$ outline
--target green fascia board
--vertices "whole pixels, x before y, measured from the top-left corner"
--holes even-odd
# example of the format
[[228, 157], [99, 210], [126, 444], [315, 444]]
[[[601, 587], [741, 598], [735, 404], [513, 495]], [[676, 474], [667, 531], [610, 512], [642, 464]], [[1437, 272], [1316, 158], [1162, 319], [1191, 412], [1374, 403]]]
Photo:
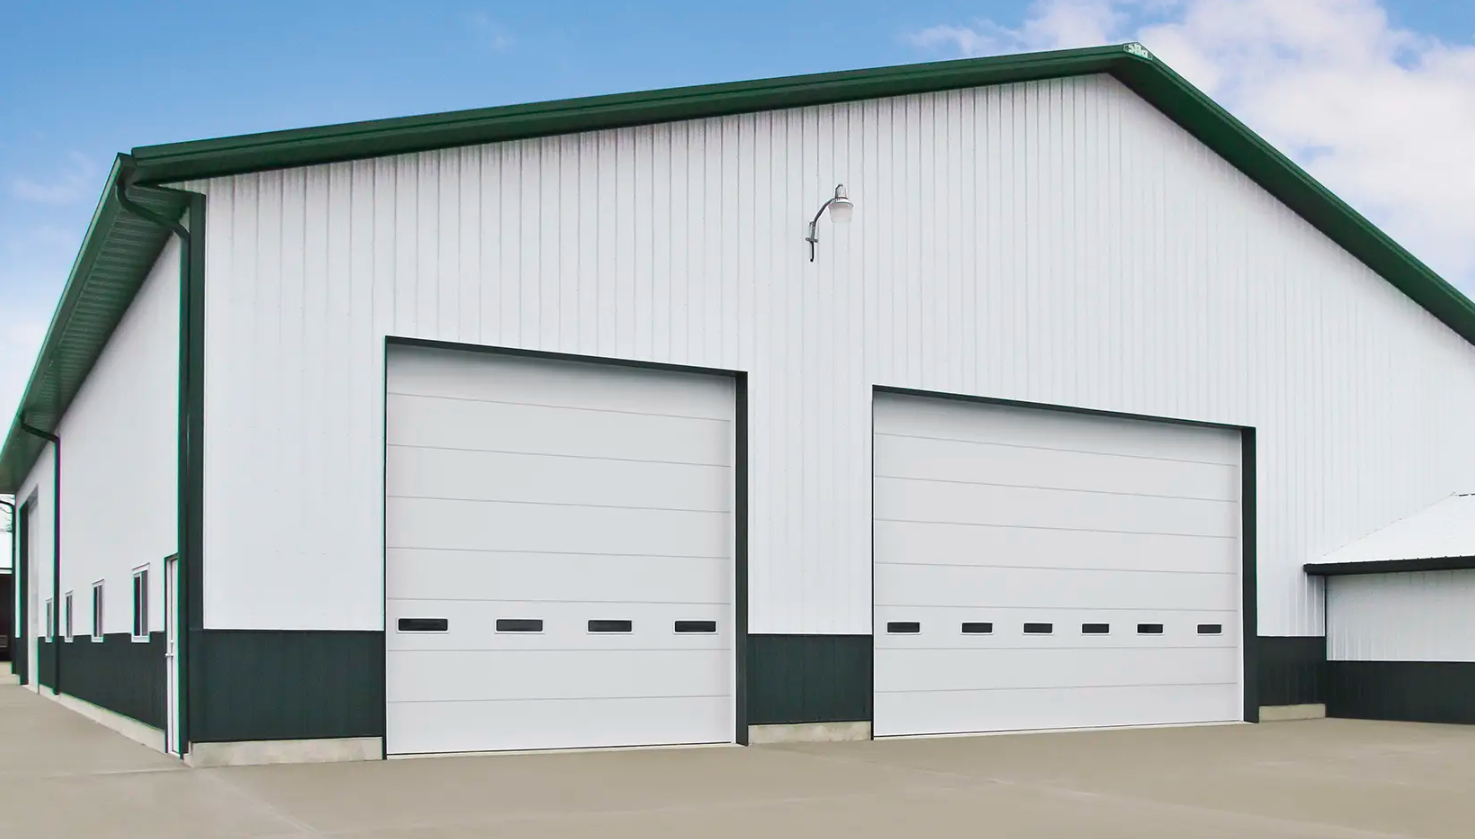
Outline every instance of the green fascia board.
[[[604, 96], [364, 122], [136, 148], [131, 182], [153, 185], [519, 139], [993, 85], [1107, 73], [1116, 78], [1465, 339], [1475, 345], [1475, 304], [1286, 157], [1137, 43], [1104, 47], [951, 61]], [[168, 237], [165, 232], [122, 212], [112, 194], [120, 170], [116, 165], [68, 281], [21, 405], [30, 421], [50, 431], [65, 410]], [[0, 457], [0, 492], [14, 490], [41, 450], [13, 424]], [[155, 208], [177, 219], [183, 205]]]
[[903, 95], [1106, 72], [1124, 59], [1134, 59], [1119, 46], [930, 63], [610, 95], [309, 128], [137, 148], [132, 153], [138, 164], [140, 184], [159, 184], [248, 172], [345, 161], [485, 143]]

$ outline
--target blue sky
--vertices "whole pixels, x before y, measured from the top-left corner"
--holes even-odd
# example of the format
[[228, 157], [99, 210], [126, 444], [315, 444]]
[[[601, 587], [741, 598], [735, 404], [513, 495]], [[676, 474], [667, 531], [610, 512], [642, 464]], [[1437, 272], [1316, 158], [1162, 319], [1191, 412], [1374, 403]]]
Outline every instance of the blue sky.
[[[873, 0], [756, 0], [727, 4], [666, 0], [562, 0], [558, 2], [257, 2], [245, 3], [10, 1], [0, 23], [0, 415], [10, 417], [114, 153], [140, 145], [310, 125], [547, 99], [1139, 38], [1464, 288], [1475, 291], [1475, 216], [1466, 197], [1475, 193], [1475, 166], [1457, 170], [1475, 141], [1475, 4], [1456, 0], [1045, 0], [910, 0], [904, 3]], [[1425, 127], [1399, 109], [1430, 115]]]

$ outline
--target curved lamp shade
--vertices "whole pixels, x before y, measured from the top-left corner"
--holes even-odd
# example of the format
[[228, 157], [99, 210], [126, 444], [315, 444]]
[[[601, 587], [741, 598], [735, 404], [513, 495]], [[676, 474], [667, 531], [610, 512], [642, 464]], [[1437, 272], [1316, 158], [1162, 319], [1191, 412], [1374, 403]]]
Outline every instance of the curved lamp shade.
[[833, 221], [838, 224], [847, 224], [853, 215], [854, 205], [846, 195], [843, 185], [837, 187], [834, 199], [830, 202], [828, 210]]
[[810, 261], [814, 262], [814, 247], [818, 240], [816, 230], [819, 219], [828, 211], [834, 223], [839, 224], [847, 224], [853, 215], [854, 205], [848, 197], [844, 185], [836, 185], [834, 196], [828, 200], [822, 205], [809, 224], [809, 233], [804, 240], [810, 244]]

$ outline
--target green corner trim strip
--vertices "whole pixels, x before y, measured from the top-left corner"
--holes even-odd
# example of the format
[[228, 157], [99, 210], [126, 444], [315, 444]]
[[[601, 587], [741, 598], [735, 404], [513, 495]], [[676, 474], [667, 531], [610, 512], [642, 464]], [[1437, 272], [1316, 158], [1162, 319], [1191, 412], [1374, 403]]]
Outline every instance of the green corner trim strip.
[[[1471, 343], [1475, 343], [1475, 304], [1143, 47], [1135, 44], [942, 62], [595, 97], [337, 125], [133, 149], [138, 185], [157, 185], [250, 172], [329, 163], [492, 142], [991, 85], [1106, 73], [1112, 75]], [[143, 223], [121, 216], [110, 193], [120, 170], [116, 165], [63, 295], [20, 407], [34, 426], [53, 430], [163, 245], [163, 231], [139, 229]], [[39, 447], [18, 434], [13, 424], [0, 455], [0, 492], [13, 491], [34, 462]], [[178, 216], [184, 207], [156, 208]]]

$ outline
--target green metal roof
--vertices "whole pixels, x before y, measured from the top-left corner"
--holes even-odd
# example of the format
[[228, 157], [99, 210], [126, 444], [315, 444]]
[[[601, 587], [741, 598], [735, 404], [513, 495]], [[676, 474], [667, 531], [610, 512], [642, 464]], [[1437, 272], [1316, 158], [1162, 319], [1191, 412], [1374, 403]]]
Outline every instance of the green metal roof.
[[[1107, 73], [1122, 82], [1471, 343], [1475, 343], [1475, 304], [1234, 117], [1137, 44], [941, 62], [518, 105], [137, 148], [132, 151], [132, 172], [114, 170], [63, 294], [20, 407], [30, 423], [52, 431], [167, 240], [165, 232], [121, 212], [112, 191], [119, 176], [148, 185], [532, 137], [1007, 83]], [[0, 456], [0, 492], [13, 491], [34, 462], [40, 447], [13, 424]], [[157, 206], [161, 199], [151, 196], [152, 208], [178, 218], [182, 206]]]

